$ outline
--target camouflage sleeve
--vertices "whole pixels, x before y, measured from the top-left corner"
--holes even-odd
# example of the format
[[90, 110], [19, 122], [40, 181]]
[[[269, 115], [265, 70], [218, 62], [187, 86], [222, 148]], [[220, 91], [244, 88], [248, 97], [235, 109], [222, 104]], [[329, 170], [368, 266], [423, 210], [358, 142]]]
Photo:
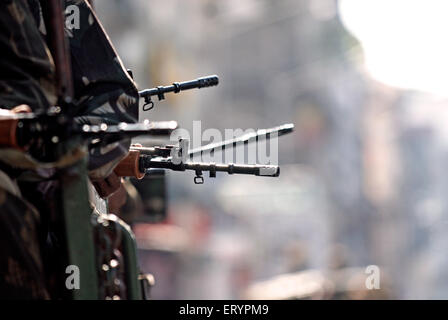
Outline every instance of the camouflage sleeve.
[[0, 108], [10, 109], [21, 104], [28, 104], [33, 110], [46, 109], [50, 105], [55, 104], [56, 100], [54, 81], [54, 65], [47, 46], [44, 39], [40, 33], [33, 14], [28, 3], [31, 0], [2, 0], [0, 3], [0, 56]]
[[[129, 76], [98, 19], [88, 3], [84, 0], [65, 0], [66, 7], [76, 6], [79, 13], [79, 28], [66, 28], [70, 45], [75, 93], [76, 122], [92, 124], [102, 122], [113, 124], [124, 121], [135, 122], [138, 117], [138, 92], [135, 84]], [[54, 64], [44, 37], [39, 29], [39, 0], [1, 0], [0, 5], [0, 108], [10, 109], [21, 104], [27, 104], [34, 110], [45, 109], [57, 103], [54, 74]], [[90, 150], [89, 167], [91, 178], [102, 178], [110, 174], [115, 166], [128, 153], [130, 141], [122, 141], [111, 145]]]
[[[138, 115], [138, 91], [135, 84], [128, 74], [102, 26], [89, 4], [84, 0], [66, 0], [66, 15], [79, 14], [79, 24], [65, 24], [70, 44], [75, 91], [75, 98], [79, 110], [76, 122], [91, 124], [105, 122], [109, 124], [115, 124], [119, 122], [136, 122]], [[90, 150], [89, 167], [91, 178], [100, 178], [109, 175], [115, 166], [128, 153], [130, 140], [103, 147]], [[71, 10], [70, 6], [76, 6], [75, 10]], [[67, 16], [69, 22], [71, 17]]]
[[35, 209], [20, 196], [20, 191], [15, 190], [16, 188], [6, 174], [0, 170], [0, 275], [0, 299], [49, 299], [50, 297], [46, 287], [46, 282], [41, 252], [39, 246], [39, 216]]

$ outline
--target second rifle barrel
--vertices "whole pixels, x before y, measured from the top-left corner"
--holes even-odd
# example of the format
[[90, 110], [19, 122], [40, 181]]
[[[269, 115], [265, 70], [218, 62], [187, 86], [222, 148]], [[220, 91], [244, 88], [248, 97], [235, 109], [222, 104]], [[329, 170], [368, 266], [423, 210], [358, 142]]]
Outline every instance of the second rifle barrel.
[[197, 163], [193, 162], [189, 163], [183, 164], [187, 170], [208, 171], [227, 172], [229, 174], [246, 174], [260, 176], [270, 176], [275, 177], [279, 176], [280, 172], [280, 168], [276, 166], [260, 165], [252, 165], [230, 164], [221, 164]]
[[182, 82], [176, 82], [169, 86], [162, 86], [144, 90], [139, 92], [140, 97], [146, 98], [152, 96], [159, 96], [159, 99], [163, 99], [163, 94], [171, 92], [177, 93], [181, 91], [197, 88], [197, 89], [213, 86], [219, 85], [219, 78], [215, 75], [211, 75], [194, 80]]
[[170, 169], [176, 171], [183, 171], [187, 170], [213, 172], [226, 172], [229, 174], [246, 174], [260, 176], [278, 177], [280, 173], [280, 169], [278, 166], [268, 165], [257, 165], [235, 164], [218, 164], [212, 163], [190, 162], [175, 164], [170, 160], [162, 159], [164, 160], [154, 159], [149, 156], [143, 156], [140, 157], [140, 171], [143, 172], [147, 169], [151, 168]]

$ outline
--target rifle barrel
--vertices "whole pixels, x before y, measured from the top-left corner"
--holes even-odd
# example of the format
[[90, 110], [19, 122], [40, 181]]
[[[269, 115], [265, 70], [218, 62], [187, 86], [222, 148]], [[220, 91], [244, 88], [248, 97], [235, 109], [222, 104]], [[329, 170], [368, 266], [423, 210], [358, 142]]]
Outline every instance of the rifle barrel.
[[271, 134], [277, 134], [277, 136], [281, 136], [293, 132], [294, 124], [289, 123], [279, 126], [267, 129], [260, 129], [255, 132], [248, 133], [241, 136], [237, 138], [215, 143], [209, 144], [195, 149], [189, 150], [188, 154], [191, 158], [196, 155], [201, 155], [206, 152], [211, 152], [211, 151], [220, 149], [223, 150], [227, 147], [230, 146], [236, 147], [238, 144], [247, 143], [251, 140], [259, 141], [260, 138], [265, 139], [269, 139]]
[[128, 138], [132, 138], [143, 135], [156, 136], [166, 136], [171, 134], [178, 126], [177, 121], [162, 121], [158, 122], [128, 123], [121, 123], [117, 125], [111, 125], [109, 126], [105, 124], [95, 125], [83, 125], [80, 130], [76, 130], [72, 133], [81, 135], [84, 138], [98, 138], [103, 143], [111, 143], [125, 137]]
[[161, 86], [149, 89], [144, 90], [139, 92], [140, 97], [144, 98], [146, 101], [150, 101], [151, 96], [158, 96], [159, 100], [164, 100], [164, 94], [169, 92], [178, 93], [185, 90], [193, 89], [197, 88], [198, 89], [208, 87], [215, 86], [219, 84], [219, 78], [215, 75], [211, 75], [194, 80], [182, 82], [176, 82], [169, 86]]
[[0, 145], [5, 146], [21, 148], [34, 139], [42, 139], [49, 143], [54, 143], [78, 136], [82, 139], [88, 139], [92, 138], [103, 143], [111, 143], [122, 138], [133, 138], [141, 135], [160, 136], [169, 136], [178, 126], [177, 121], [167, 121], [153, 122], [145, 121], [141, 123], [126, 123], [122, 122], [117, 125], [108, 125], [104, 123], [95, 125], [90, 125], [86, 124], [82, 125], [74, 123], [73, 119], [57, 114], [42, 114], [26, 113], [24, 114], [17, 114], [6, 117], [0, 115], [0, 133], [2, 133], [2, 139], [0, 139]]
[[213, 177], [216, 172], [226, 172], [229, 174], [245, 174], [259, 176], [278, 177], [280, 173], [280, 169], [278, 166], [268, 165], [257, 165], [235, 164], [216, 164], [212, 163], [190, 162], [175, 164], [170, 159], [158, 158], [153, 158], [150, 156], [141, 155], [140, 158], [140, 171], [144, 172], [148, 169], [156, 168], [163, 169], [168, 169], [176, 171], [181, 171], [190, 170], [198, 172], [204, 172], [202, 171], [210, 172]]

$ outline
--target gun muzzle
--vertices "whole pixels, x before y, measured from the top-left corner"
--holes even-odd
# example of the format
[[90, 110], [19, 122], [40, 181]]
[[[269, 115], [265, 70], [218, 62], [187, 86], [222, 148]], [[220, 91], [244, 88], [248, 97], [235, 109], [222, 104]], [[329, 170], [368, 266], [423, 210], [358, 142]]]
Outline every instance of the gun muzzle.
[[139, 92], [140, 97], [145, 99], [146, 103], [150, 103], [152, 96], [157, 96], [159, 100], [165, 99], [165, 94], [170, 92], [177, 93], [185, 90], [196, 89], [204, 88], [219, 85], [219, 78], [215, 75], [210, 76], [202, 77], [195, 80], [188, 81], [182, 82], [176, 82], [169, 86], [161, 86], [149, 89], [144, 90]]

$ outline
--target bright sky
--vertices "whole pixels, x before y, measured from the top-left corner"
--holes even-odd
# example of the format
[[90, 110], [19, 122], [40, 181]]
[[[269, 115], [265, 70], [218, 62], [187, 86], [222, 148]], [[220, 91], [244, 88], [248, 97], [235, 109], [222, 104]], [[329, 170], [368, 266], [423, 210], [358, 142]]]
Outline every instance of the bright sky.
[[415, 89], [448, 96], [448, 0], [340, 0], [339, 9], [342, 20], [347, 29], [360, 41], [364, 49], [367, 69], [374, 78], [386, 84], [397, 87]]

